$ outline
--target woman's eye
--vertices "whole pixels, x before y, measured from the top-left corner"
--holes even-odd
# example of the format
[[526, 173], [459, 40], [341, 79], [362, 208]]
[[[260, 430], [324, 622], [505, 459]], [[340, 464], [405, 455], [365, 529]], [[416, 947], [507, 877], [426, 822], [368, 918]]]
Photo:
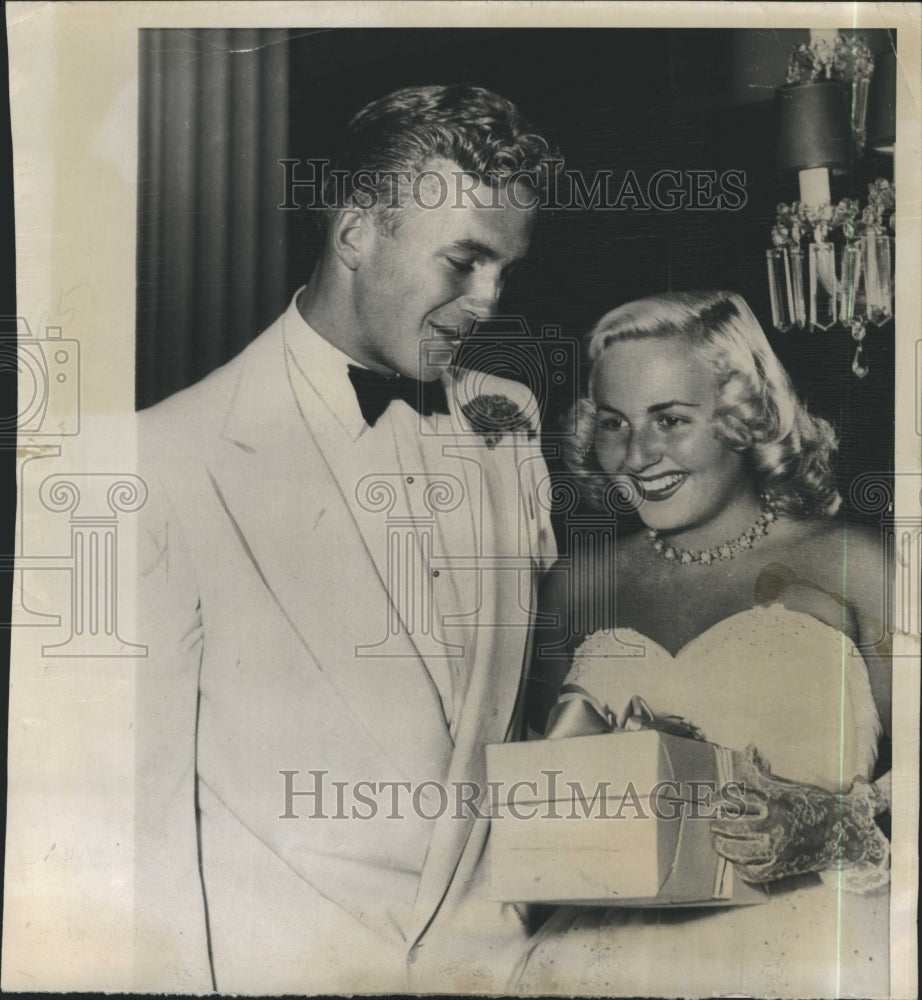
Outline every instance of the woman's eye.
[[676, 415], [671, 414], [667, 414], [659, 417], [659, 425], [666, 429], [673, 429], [688, 423], [685, 419]]
[[623, 422], [620, 418], [614, 417], [606, 417], [599, 419], [597, 425], [599, 429], [607, 431], [614, 431], [619, 430], [623, 427]]

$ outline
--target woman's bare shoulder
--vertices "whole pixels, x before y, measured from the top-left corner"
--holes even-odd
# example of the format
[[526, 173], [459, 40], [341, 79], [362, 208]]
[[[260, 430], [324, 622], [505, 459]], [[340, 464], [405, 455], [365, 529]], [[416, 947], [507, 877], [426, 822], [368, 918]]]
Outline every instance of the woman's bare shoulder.
[[815, 561], [818, 565], [835, 564], [843, 565], [849, 561], [855, 561], [863, 566], [869, 560], [877, 560], [882, 547], [880, 533], [867, 525], [850, 521], [844, 518], [826, 519], [804, 519], [795, 521], [798, 538], [798, 549], [801, 559]]
[[849, 599], [863, 604], [868, 597], [878, 593], [885, 569], [883, 549], [879, 532], [866, 525], [852, 522], [845, 518], [830, 519], [796, 519], [792, 526], [791, 546], [792, 566], [799, 576], [825, 588], [829, 591], [841, 593]]

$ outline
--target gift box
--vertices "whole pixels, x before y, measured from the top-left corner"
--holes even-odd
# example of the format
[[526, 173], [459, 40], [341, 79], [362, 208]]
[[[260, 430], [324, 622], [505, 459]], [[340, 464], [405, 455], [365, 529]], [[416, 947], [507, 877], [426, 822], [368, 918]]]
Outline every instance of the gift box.
[[486, 747], [488, 779], [492, 795], [491, 828], [491, 895], [496, 901], [632, 906], [742, 905], [766, 901], [766, 892], [735, 877], [733, 866], [713, 850], [709, 822], [718, 815], [720, 791], [743, 806], [733, 777], [739, 754], [717, 745], [648, 729], [569, 738], [491, 745]]

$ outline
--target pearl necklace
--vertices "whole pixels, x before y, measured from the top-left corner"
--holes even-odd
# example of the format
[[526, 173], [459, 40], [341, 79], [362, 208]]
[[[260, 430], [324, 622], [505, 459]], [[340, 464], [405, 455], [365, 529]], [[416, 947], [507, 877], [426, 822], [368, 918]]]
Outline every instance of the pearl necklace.
[[701, 550], [689, 550], [667, 545], [656, 528], [648, 530], [646, 536], [654, 550], [667, 561], [677, 565], [690, 565], [694, 564], [709, 565], [718, 561], [731, 559], [740, 551], [749, 549], [768, 534], [770, 525], [777, 520], [774, 502], [764, 494], [761, 498], [762, 504], [762, 511], [756, 522], [737, 537], [710, 548]]

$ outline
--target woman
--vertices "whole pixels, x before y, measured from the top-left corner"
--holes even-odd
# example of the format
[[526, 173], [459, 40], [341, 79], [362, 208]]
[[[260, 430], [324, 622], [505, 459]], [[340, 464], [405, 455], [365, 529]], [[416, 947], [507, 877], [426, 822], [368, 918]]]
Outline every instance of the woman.
[[[591, 495], [613, 485], [632, 496], [645, 529], [618, 542], [616, 567], [605, 562], [603, 547], [586, 547], [552, 570], [541, 602], [562, 625], [537, 636], [536, 650], [567, 649], [568, 657], [537, 656], [529, 688], [531, 727], [542, 733], [563, 681], [617, 728], [642, 705], [643, 724], [697, 736], [745, 752], [746, 815], [712, 823], [714, 848], [735, 864], [737, 877], [768, 886], [771, 901], [758, 906], [693, 909], [561, 908], [539, 930], [517, 986], [520, 991], [655, 995], [886, 996], [888, 987], [888, 845], [872, 817], [886, 809], [887, 782], [871, 784], [879, 739], [890, 723], [890, 678], [880, 623], [882, 561], [872, 534], [834, 518], [840, 504], [829, 463], [836, 441], [830, 424], [806, 412], [747, 304], [735, 293], [669, 293], [627, 304], [603, 316], [590, 335], [590, 398], [579, 405], [579, 429], [568, 460]], [[551, 717], [550, 735], [562, 719], [563, 698]]]

